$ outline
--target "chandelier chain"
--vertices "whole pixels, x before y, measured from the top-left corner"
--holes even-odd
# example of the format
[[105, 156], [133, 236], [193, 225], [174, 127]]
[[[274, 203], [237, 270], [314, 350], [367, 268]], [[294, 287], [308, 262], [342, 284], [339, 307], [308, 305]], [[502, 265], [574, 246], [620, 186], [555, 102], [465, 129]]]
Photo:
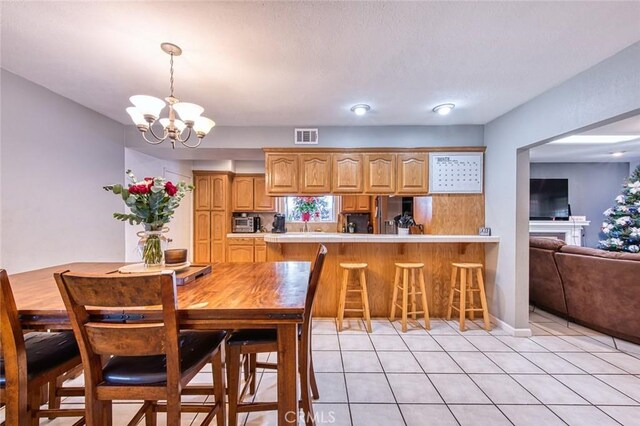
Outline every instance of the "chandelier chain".
[[173, 97], [174, 89], [174, 71], [173, 67], [174, 59], [174, 54], [170, 52], [170, 96]]

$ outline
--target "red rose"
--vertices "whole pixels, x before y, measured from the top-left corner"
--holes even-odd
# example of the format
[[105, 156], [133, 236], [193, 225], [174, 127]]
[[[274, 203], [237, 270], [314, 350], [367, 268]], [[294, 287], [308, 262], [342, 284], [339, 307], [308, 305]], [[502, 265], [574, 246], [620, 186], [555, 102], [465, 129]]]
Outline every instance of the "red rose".
[[144, 184], [139, 184], [141, 185], [137, 185], [138, 191], [138, 193], [143, 194], [147, 194], [150, 190], [149, 186], [148, 186]]
[[178, 189], [177, 188], [172, 182], [168, 181], [165, 185], [165, 190], [169, 196], [173, 196], [177, 193]]
[[147, 181], [153, 181], [154, 179], [154, 177], [145, 177], [144, 180]]
[[130, 186], [128, 189], [130, 194], [138, 194], [138, 188], [135, 186]]

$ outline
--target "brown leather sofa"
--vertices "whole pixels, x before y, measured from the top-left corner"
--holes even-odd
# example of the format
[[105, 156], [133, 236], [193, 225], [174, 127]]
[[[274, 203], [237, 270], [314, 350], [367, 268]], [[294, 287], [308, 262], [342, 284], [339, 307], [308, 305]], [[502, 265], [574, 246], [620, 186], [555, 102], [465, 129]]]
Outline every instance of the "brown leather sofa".
[[530, 304], [563, 318], [567, 318], [567, 310], [565, 294], [561, 279], [556, 262], [555, 255], [565, 244], [563, 241], [550, 238], [532, 237], [530, 240], [530, 275], [529, 290]]
[[[592, 329], [629, 341], [640, 344], [640, 254], [611, 252], [590, 248], [566, 245], [561, 241], [539, 238], [530, 238], [530, 302], [534, 305]], [[556, 271], [552, 270], [555, 263]]]

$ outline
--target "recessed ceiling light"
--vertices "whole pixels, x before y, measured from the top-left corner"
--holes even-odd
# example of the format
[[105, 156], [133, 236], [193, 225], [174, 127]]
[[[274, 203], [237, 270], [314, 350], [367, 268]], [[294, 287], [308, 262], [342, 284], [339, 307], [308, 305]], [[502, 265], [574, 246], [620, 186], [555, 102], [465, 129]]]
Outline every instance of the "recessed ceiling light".
[[612, 152], [611, 155], [615, 157], [619, 157], [623, 156], [625, 152], [624, 151], [621, 151], [617, 152]]
[[371, 108], [369, 105], [365, 104], [358, 104], [351, 107], [351, 111], [353, 111], [356, 115], [361, 116], [365, 115]]
[[573, 135], [567, 137], [552, 141], [551, 144], [609, 144], [629, 141], [640, 138], [640, 135]]
[[440, 115], [447, 115], [452, 111], [455, 106], [453, 103], [445, 103], [447, 104], [442, 104], [437, 106], [433, 108], [433, 112], [435, 112], [439, 114]]

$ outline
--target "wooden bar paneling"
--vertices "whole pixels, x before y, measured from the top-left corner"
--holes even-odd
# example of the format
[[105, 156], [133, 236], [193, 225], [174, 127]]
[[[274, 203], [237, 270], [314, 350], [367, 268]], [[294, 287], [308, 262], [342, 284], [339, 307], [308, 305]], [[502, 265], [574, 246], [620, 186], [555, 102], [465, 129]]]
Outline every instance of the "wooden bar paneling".
[[[390, 312], [395, 262], [425, 262], [425, 277], [430, 314], [434, 317], [441, 317], [445, 315], [452, 261], [484, 263], [484, 245], [479, 243], [468, 244], [448, 243], [389, 243], [381, 244], [359, 243], [327, 243], [328, 254], [326, 258], [316, 301], [314, 315], [322, 317], [337, 317], [338, 299], [341, 274], [340, 262], [368, 262], [367, 279], [371, 315], [375, 317], [388, 317]], [[307, 260], [312, 259], [317, 249], [316, 243], [267, 243], [267, 261], [298, 260]]]

